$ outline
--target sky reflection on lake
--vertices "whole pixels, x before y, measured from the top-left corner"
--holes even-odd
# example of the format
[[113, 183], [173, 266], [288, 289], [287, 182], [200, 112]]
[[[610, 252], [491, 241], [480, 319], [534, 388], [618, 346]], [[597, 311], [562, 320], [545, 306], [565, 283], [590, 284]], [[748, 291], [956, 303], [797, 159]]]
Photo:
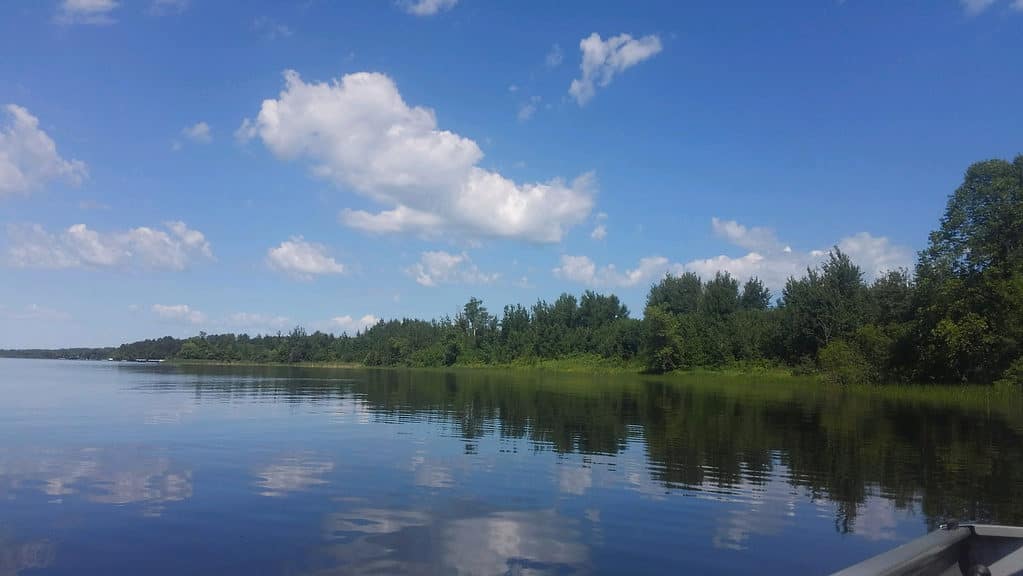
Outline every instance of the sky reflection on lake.
[[[708, 382], [463, 371], [459, 373], [146, 366], [101, 363], [0, 360], [0, 542], [0, 574], [181, 574], [544, 573], [828, 572], [923, 533], [944, 517], [973, 515], [1007, 523], [1023, 520], [1019, 413], [831, 394], [803, 385], [770, 388], [753, 382]], [[808, 553], [787, 554], [797, 544]]]

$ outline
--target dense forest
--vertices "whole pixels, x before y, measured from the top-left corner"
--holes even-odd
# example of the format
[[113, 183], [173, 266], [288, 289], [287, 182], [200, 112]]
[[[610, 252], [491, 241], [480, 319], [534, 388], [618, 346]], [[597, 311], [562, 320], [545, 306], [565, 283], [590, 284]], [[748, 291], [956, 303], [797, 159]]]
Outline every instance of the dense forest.
[[456, 316], [430, 320], [407, 319], [384, 321], [352, 337], [295, 329], [287, 334], [266, 335], [204, 334], [183, 340], [168, 337], [126, 344], [114, 349], [39, 351], [0, 351], [3, 356], [95, 358], [173, 358], [187, 360], [274, 362], [340, 362], [382, 366], [438, 366], [525, 363], [572, 357], [634, 367], [657, 373], [701, 367], [752, 366], [787, 366], [799, 372], [816, 372], [837, 383], [876, 382], [1021, 383], [1023, 375], [1023, 154], [1013, 161], [993, 160], [972, 164], [959, 188], [950, 196], [944, 215], [913, 270], [892, 270], [868, 283], [858, 265], [836, 247], [819, 267], [808, 269], [802, 277], [789, 279], [779, 295], [773, 295], [756, 277], [742, 283], [725, 272], [705, 280], [692, 273], [666, 276], [650, 287], [642, 320], [633, 318], [616, 296], [586, 291], [579, 297], [565, 293], [552, 302], [507, 306], [495, 315], [478, 299], [472, 298]]

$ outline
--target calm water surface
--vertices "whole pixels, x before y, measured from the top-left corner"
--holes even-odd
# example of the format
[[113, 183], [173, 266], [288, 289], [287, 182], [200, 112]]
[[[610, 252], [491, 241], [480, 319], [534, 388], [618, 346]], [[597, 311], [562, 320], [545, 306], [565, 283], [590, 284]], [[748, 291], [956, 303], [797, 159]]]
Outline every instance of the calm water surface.
[[680, 381], [635, 377], [461, 371], [456, 373], [311, 369], [215, 368], [0, 359], [0, 574], [505, 574], [826, 573], [922, 534], [946, 517], [977, 518], [1008, 523], [1023, 523], [1023, 416], [1005, 403], [921, 401], [823, 389], [819, 386], [704, 377]]

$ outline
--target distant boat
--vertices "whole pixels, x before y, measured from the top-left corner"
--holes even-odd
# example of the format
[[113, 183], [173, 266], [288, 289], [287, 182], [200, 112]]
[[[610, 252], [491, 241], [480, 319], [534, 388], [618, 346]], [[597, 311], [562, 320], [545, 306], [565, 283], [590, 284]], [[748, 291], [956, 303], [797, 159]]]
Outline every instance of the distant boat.
[[942, 526], [937, 530], [910, 542], [833, 574], [832, 576], [900, 576], [904, 575], [925, 576], [984, 576], [988, 575], [999, 576], [1023, 575], [1023, 527], [952, 523]]

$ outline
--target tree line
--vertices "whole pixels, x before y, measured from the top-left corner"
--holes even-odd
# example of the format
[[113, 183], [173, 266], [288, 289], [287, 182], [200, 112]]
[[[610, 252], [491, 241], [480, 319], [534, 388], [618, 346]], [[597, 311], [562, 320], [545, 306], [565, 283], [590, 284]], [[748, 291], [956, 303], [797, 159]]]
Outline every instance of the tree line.
[[[407, 319], [383, 321], [353, 336], [304, 331], [300, 326], [285, 335], [205, 334], [182, 340], [169, 337], [126, 344], [116, 349], [78, 352], [79, 357], [152, 358], [217, 361], [358, 363], [373, 366], [437, 366], [523, 363], [575, 357], [632, 366], [656, 373], [705, 367], [771, 365], [792, 367], [796, 372], [818, 372], [833, 382], [1022, 382], [1023, 374], [1023, 154], [1013, 161], [991, 160], [970, 165], [959, 188], [949, 197], [945, 212], [913, 270], [891, 270], [868, 283], [861, 268], [836, 246], [819, 267], [807, 269], [803, 276], [790, 278], [777, 298], [755, 277], [742, 283], [724, 271], [705, 281], [692, 272], [666, 276], [650, 287], [641, 321], [616, 296], [587, 291], [578, 296], [565, 293], [552, 302], [541, 300], [530, 306], [508, 305], [495, 315], [477, 298], [470, 299], [455, 316], [431, 320]], [[27, 351], [0, 351], [0, 355], [23, 354]]]

